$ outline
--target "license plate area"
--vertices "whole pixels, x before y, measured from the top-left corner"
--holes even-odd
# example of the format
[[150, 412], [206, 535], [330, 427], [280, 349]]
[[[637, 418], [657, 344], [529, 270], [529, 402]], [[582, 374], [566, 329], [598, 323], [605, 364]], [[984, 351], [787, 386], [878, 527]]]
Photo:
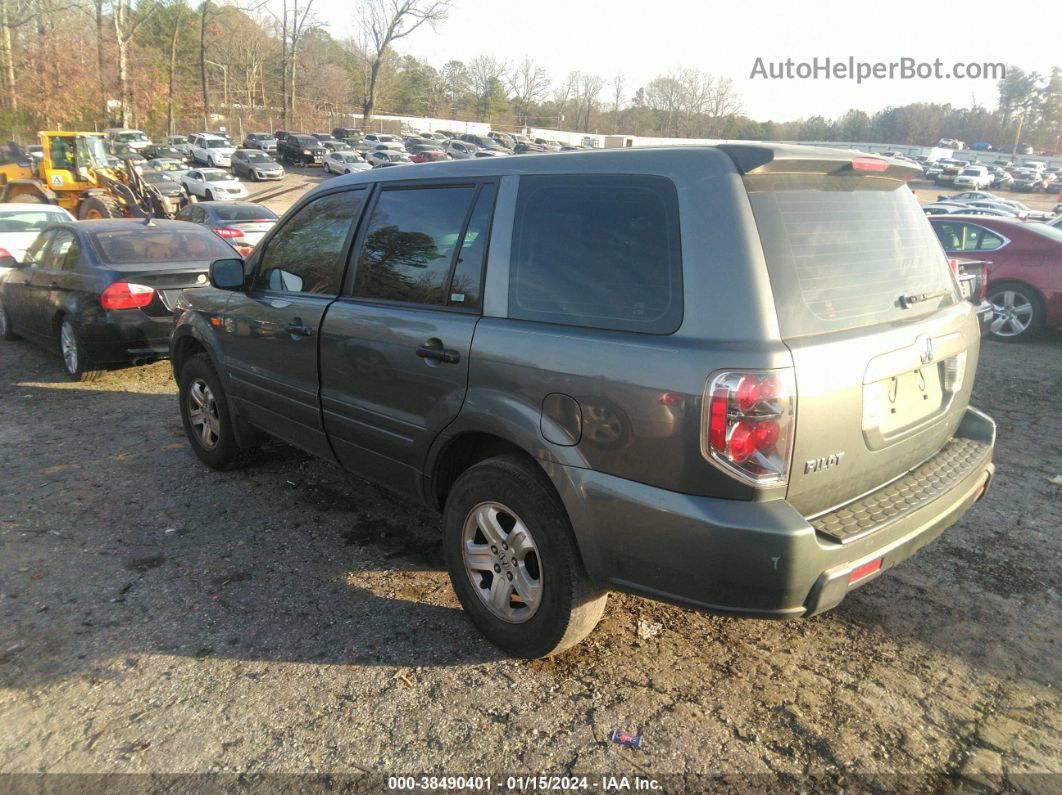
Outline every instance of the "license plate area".
[[864, 385], [863, 402], [863, 434], [888, 440], [938, 414], [945, 409], [945, 396], [942, 386], [940, 365], [936, 362], [914, 370], [907, 371]]

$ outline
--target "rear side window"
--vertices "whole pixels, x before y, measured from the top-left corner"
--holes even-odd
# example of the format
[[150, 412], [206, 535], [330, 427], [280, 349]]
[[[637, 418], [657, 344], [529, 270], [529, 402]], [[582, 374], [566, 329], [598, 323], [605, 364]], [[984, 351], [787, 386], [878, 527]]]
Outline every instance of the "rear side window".
[[[477, 308], [482, 255], [475, 244], [485, 241], [490, 217], [490, 205], [479, 204], [473, 222], [469, 224], [469, 213], [478, 188], [473, 186], [396, 188], [382, 190], [372, 213], [358, 261], [354, 289], [355, 296], [429, 305]], [[461, 266], [455, 274], [455, 266]]]
[[635, 175], [521, 176], [514, 224], [510, 273], [509, 316], [513, 318], [595, 328], [662, 334], [675, 332], [682, 320], [681, 259], [677, 194], [673, 183], [664, 177]]
[[[913, 193], [899, 180], [864, 176], [809, 175], [764, 175], [747, 177], [745, 181], [766, 259], [782, 336], [789, 337], [848, 329], [922, 316], [957, 300], [952, 276], [942, 249]], [[942, 297], [901, 308], [900, 295], [944, 292]]]

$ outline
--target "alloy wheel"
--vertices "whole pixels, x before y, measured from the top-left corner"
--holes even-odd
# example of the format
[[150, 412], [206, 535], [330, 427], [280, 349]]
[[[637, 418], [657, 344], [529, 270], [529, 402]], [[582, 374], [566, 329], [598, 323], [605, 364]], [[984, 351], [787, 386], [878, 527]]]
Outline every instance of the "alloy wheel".
[[72, 375], [76, 375], [78, 371], [79, 355], [76, 337], [73, 329], [68, 321], [64, 321], [61, 327], [60, 336], [61, 350], [65, 366], [68, 372]]
[[534, 539], [526, 524], [509, 508], [499, 502], [489, 501], [477, 505], [467, 514], [462, 533], [462, 555], [467, 575], [481, 601], [493, 615], [509, 623], [523, 623], [532, 618], [540, 607], [542, 599], [543, 575], [540, 556]]
[[990, 331], [998, 337], [1015, 337], [1027, 331], [1032, 321], [1034, 309], [1028, 298], [1021, 293], [1014, 290], [1005, 290], [990, 297], [994, 313], [994, 317], [990, 325]]
[[216, 400], [208, 384], [202, 378], [196, 378], [188, 390], [188, 414], [190, 423], [198, 438], [199, 443], [207, 450], [211, 450], [216, 447], [220, 438], [221, 421]]

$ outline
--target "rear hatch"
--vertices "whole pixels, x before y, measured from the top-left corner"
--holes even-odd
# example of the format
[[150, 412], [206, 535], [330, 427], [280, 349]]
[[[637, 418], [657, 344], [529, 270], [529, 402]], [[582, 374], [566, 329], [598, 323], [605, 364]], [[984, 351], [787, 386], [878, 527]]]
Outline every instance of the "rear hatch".
[[767, 263], [781, 335], [792, 354], [797, 390], [797, 419], [787, 499], [806, 516], [821, 514], [894, 480], [935, 454], [950, 440], [966, 409], [978, 350], [978, 329], [940, 245], [905, 180], [919, 171], [896, 162], [839, 153], [825, 154], [821, 161], [770, 162], [742, 170]]

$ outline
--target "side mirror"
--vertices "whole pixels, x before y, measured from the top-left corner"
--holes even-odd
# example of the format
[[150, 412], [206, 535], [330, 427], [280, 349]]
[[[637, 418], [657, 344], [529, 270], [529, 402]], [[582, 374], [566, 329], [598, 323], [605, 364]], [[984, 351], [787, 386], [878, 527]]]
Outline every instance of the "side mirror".
[[232, 258], [215, 260], [209, 267], [209, 277], [211, 285], [217, 289], [228, 290], [240, 290], [245, 284], [244, 262], [242, 259]]
[[0, 268], [20, 268], [24, 266], [21, 263], [17, 261], [15, 257], [9, 254], [0, 257]]

